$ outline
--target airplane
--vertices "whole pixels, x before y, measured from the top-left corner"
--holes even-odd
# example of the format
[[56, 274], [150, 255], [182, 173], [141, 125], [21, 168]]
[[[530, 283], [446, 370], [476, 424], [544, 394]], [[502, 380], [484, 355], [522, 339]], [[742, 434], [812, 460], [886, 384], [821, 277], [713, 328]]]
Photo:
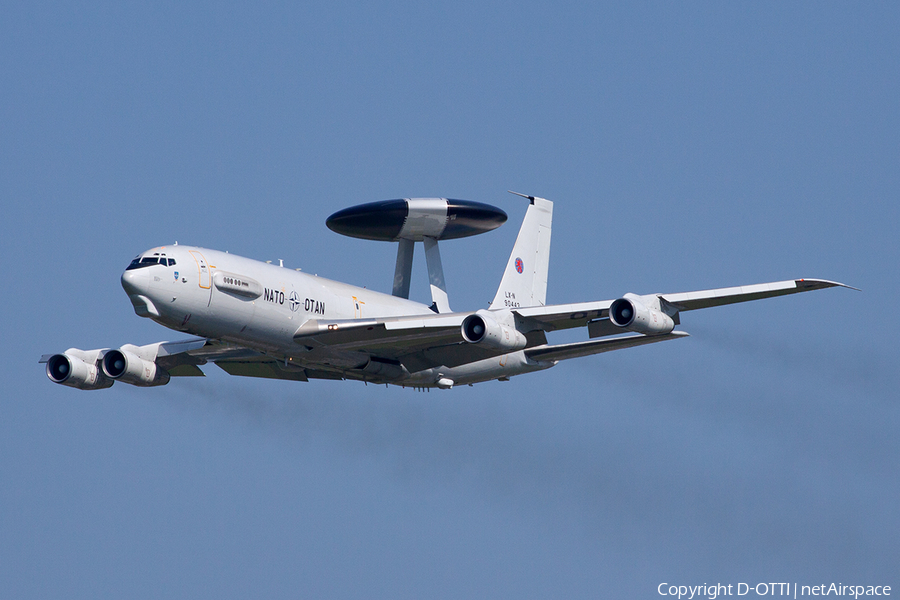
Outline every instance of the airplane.
[[[368, 203], [334, 213], [325, 223], [336, 232], [366, 239], [399, 241], [393, 289], [391, 295], [334, 281], [293, 269], [214, 250], [178, 244], [154, 248], [138, 255], [123, 272], [120, 282], [138, 315], [193, 337], [183, 340], [84, 351], [76, 348], [40, 357], [50, 381], [83, 390], [107, 389], [117, 381], [138, 386], [166, 385], [171, 377], [204, 376], [199, 366], [211, 362], [231, 375], [302, 381], [313, 379], [350, 380], [420, 389], [448, 389], [548, 369], [563, 360], [686, 337], [687, 333], [676, 329], [682, 312], [833, 287], [856, 288], [828, 280], [802, 279], [680, 293], [625, 294], [614, 300], [546, 305], [553, 203], [547, 199], [510, 192], [528, 199], [529, 205], [494, 299], [487, 309], [461, 312], [451, 311], [437, 241], [482, 233], [500, 226], [508, 218], [502, 210], [477, 202], [439, 198], [415, 198]], [[415, 242], [423, 242], [433, 304], [416, 303], [408, 297]], [[585, 327], [588, 340], [548, 345], [547, 332]]]

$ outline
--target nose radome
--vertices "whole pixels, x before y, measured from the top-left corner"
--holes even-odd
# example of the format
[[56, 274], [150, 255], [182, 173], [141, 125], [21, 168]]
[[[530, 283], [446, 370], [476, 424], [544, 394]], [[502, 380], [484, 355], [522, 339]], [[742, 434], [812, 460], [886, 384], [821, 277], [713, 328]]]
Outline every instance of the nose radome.
[[121, 278], [121, 283], [133, 305], [136, 314], [143, 317], [159, 317], [160, 314], [151, 297], [149, 269], [136, 269], [125, 271]]
[[129, 296], [146, 293], [146, 289], [149, 282], [149, 276], [146, 269], [126, 270], [122, 275], [121, 280], [121, 284], [123, 288]]

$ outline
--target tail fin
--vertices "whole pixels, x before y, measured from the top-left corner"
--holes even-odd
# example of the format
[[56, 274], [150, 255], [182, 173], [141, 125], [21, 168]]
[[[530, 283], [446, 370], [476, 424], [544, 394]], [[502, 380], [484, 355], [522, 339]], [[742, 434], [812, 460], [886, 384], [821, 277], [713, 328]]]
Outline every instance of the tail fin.
[[531, 203], [528, 208], [496, 295], [490, 306], [491, 309], [537, 306], [545, 306], [548, 275], [553, 203], [545, 199], [517, 194], [529, 199]]

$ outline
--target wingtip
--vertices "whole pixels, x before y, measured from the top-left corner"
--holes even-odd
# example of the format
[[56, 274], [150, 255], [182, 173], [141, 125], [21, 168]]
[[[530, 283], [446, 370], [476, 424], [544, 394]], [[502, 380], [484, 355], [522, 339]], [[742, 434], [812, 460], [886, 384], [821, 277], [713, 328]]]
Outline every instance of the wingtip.
[[795, 280], [797, 285], [800, 286], [810, 287], [816, 289], [822, 289], [832, 287], [841, 287], [857, 291], [862, 291], [861, 289], [839, 282], [827, 280], [806, 278]]

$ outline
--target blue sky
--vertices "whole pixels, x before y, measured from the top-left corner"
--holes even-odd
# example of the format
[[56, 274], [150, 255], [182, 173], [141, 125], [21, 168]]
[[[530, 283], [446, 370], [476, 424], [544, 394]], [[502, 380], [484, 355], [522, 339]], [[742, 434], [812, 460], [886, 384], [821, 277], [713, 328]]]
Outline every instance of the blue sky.
[[[0, 405], [0, 596], [17, 598], [472, 597], [654, 597], [659, 583], [832, 582], [899, 586], [897, 393], [898, 195], [900, 188], [900, 10], [893, 4], [665, 3], [601, 6], [591, 3], [218, 3], [32, 3], [5, 7], [0, 22], [0, 172], [4, 391]], [[548, 301], [567, 302], [809, 277], [841, 280], [864, 291], [833, 290], [685, 314], [681, 326], [692, 338], [566, 362], [549, 371], [452, 391], [424, 393], [345, 382], [296, 383], [235, 379], [210, 367], [208, 377], [145, 390], [123, 385], [92, 394], [50, 384], [37, 361], [42, 353], [176, 339], [180, 336], [135, 315], [117, 280], [133, 255], [175, 241], [225, 250], [381, 290], [390, 290], [395, 246], [339, 237], [323, 226], [328, 214], [356, 203], [412, 196], [446, 196], [495, 204], [511, 216], [495, 233], [441, 245], [452, 305], [460, 310], [484, 307], [492, 298], [526, 205], [507, 188], [552, 199], [555, 213]], [[426, 299], [424, 264], [417, 261], [412, 295]]]

